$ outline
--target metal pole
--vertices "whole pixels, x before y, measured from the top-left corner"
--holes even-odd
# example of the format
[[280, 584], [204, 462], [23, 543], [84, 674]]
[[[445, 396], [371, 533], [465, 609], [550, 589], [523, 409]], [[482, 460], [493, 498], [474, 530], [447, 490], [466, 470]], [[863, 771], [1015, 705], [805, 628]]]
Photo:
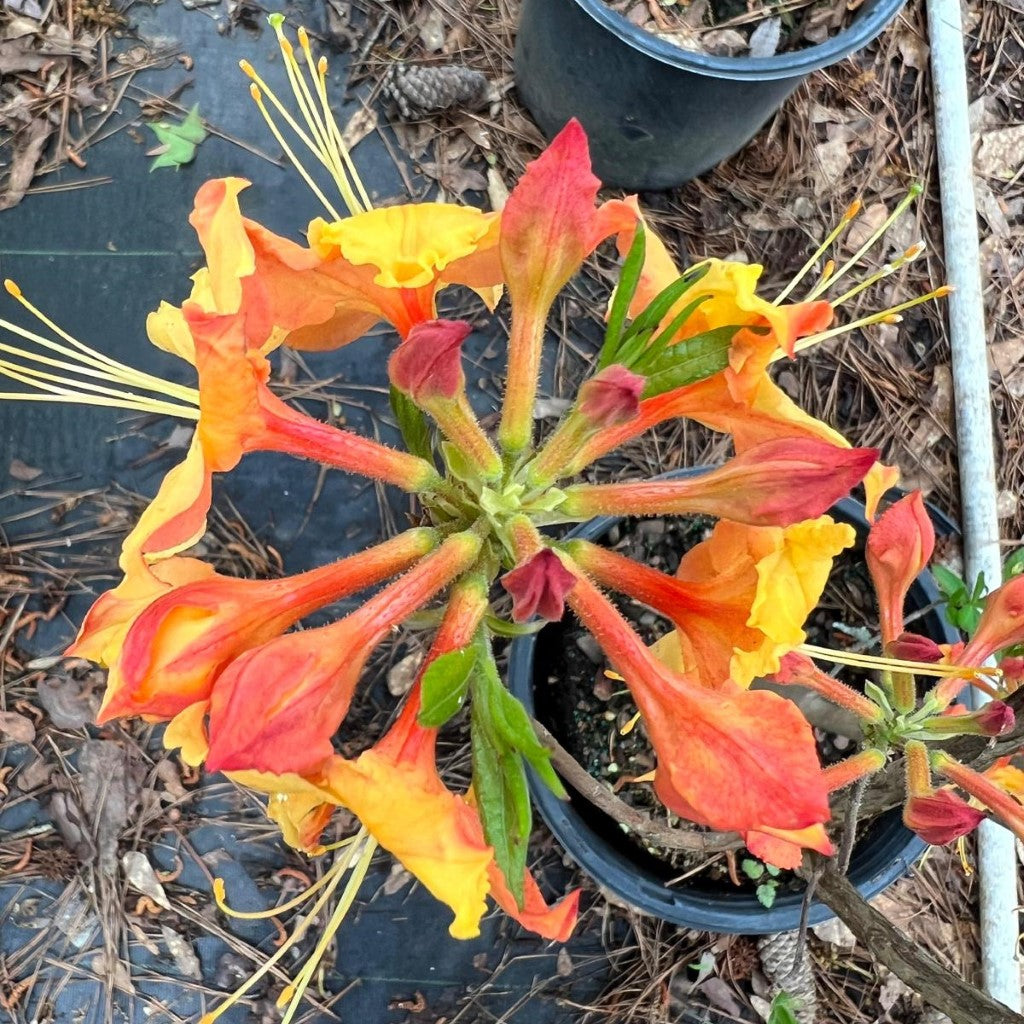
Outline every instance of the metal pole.
[[[956, 289], [948, 298], [964, 543], [965, 576], [969, 581], [982, 572], [991, 590], [1001, 582], [1001, 556], [996, 505], [996, 476], [985, 325], [979, 262], [979, 248], [960, 0], [928, 0], [927, 7], [946, 264], [949, 283]], [[1021, 983], [1018, 959], [1017, 875], [1014, 836], [994, 822], [984, 821], [978, 832], [978, 855], [983, 982], [988, 994], [1014, 1010], [1021, 1011]]]

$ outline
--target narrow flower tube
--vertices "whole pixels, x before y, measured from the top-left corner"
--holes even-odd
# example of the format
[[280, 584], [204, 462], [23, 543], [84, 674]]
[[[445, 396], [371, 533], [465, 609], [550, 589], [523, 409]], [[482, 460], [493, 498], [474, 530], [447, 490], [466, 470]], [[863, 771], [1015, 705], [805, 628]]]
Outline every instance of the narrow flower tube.
[[651, 516], [658, 515], [707, 514], [754, 526], [784, 526], [822, 515], [864, 477], [877, 458], [876, 449], [846, 449], [813, 439], [770, 441], [739, 454], [722, 467], [697, 477], [616, 484], [570, 486], [558, 513], [577, 520], [603, 514]]
[[867, 723], [880, 723], [885, 717], [883, 709], [862, 694], [819, 669], [810, 658], [798, 652], [792, 652], [782, 657], [780, 670], [772, 677], [773, 681], [785, 685], [795, 684], [807, 687], [837, 706], [849, 711]]
[[716, 829], [727, 831], [802, 830], [829, 820], [828, 798], [811, 728], [793, 703], [767, 691], [709, 691], [660, 664], [609, 601], [580, 571], [580, 577], [567, 600], [601, 645], [616, 671], [623, 676], [637, 703], [658, 758], [655, 790], [666, 805], [681, 816]]
[[981, 617], [974, 633], [964, 650], [961, 660], [964, 664], [981, 664], [994, 654], [1008, 647], [1024, 642], [1024, 575], [1016, 575], [986, 597]]
[[98, 716], [99, 723], [129, 715], [146, 715], [169, 719], [194, 702], [207, 699], [219, 673], [245, 651], [271, 640], [313, 611], [407, 569], [437, 545], [437, 534], [431, 529], [414, 529], [386, 542], [332, 564], [293, 577], [271, 580], [244, 580], [215, 575], [186, 584], [159, 597], [138, 615], [128, 633], [118, 659], [112, 663], [104, 700]]
[[824, 767], [823, 772], [829, 793], [836, 792], [882, 769], [887, 761], [886, 754], [881, 750], [871, 748], [861, 751], [835, 764]]
[[513, 454], [524, 450], [530, 439], [546, 317], [555, 297], [601, 240], [635, 222], [634, 208], [619, 199], [595, 206], [600, 182], [591, 172], [588, 144], [580, 123], [572, 118], [538, 158], [529, 164], [502, 211], [499, 253], [512, 311], [506, 390], [499, 433], [502, 448]]
[[302, 774], [314, 769], [332, 755], [331, 739], [345, 715], [366, 659], [388, 632], [469, 567], [480, 549], [480, 538], [469, 531], [449, 538], [436, 550], [354, 612], [332, 625], [282, 636], [245, 653], [229, 664], [217, 679], [211, 697], [207, 767], [211, 770], [255, 770], [280, 774], [290, 772]]
[[934, 737], [965, 735], [977, 735], [995, 737], [1010, 731], [1015, 726], [1015, 715], [1013, 709], [1002, 700], [993, 700], [986, 703], [979, 711], [967, 712], [958, 705], [962, 713], [949, 713], [928, 718], [921, 725], [921, 730]]
[[920, 492], [916, 490], [890, 506], [872, 525], [867, 541], [865, 557], [878, 597], [881, 618], [880, 625], [883, 644], [888, 645], [897, 640], [904, 631], [903, 609], [907, 593], [915, 580], [930, 561], [934, 548], [934, 531]]

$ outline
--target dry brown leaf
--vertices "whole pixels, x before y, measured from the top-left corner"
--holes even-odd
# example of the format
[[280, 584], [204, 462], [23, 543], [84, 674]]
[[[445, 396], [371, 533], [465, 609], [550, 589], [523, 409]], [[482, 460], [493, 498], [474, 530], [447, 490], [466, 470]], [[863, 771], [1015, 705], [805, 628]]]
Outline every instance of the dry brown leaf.
[[487, 173], [487, 193], [492, 211], [500, 212], [504, 208], [509, 196], [509, 192], [501, 174], [495, 166], [489, 166]]
[[812, 170], [815, 194], [821, 198], [828, 197], [841, 183], [850, 165], [851, 158], [848, 149], [848, 144], [844, 132], [838, 132], [830, 140], [817, 144], [814, 149], [815, 165]]
[[374, 109], [364, 105], [349, 120], [342, 133], [342, 140], [346, 148], [351, 152], [357, 145], [377, 128], [378, 116]]
[[412, 686], [423, 660], [424, 653], [421, 649], [407, 655], [390, 668], [387, 674], [387, 687], [390, 694], [397, 697], [406, 694]]
[[852, 253], [859, 249], [884, 222], [888, 216], [888, 212], [884, 203], [879, 202], [871, 204], [864, 208], [850, 226], [843, 237], [843, 247], [847, 252]]
[[392, 864], [388, 877], [384, 882], [382, 886], [382, 890], [385, 895], [392, 895], [402, 890], [414, 880], [412, 874], [399, 863], [396, 862]]
[[93, 721], [99, 708], [100, 700], [91, 679], [79, 680], [66, 676], [53, 676], [42, 679], [38, 686], [38, 701], [58, 729], [79, 729]]
[[441, 10], [436, 7], [428, 5], [421, 9], [421, 15], [418, 26], [418, 34], [425, 50], [429, 53], [441, 51], [445, 44], [446, 34], [443, 14]]
[[919, 71], [925, 70], [928, 64], [929, 48], [922, 36], [908, 28], [898, 33], [896, 41], [900, 54], [905, 65]]
[[563, 946], [559, 951], [556, 958], [556, 972], [559, 977], [569, 977], [573, 971], [573, 965], [572, 958], [568, 950]]
[[0, 711], [0, 735], [5, 736], [10, 742], [29, 744], [34, 741], [36, 734], [35, 726], [31, 719], [24, 715], [11, 711]]
[[[0, 195], [0, 210], [10, 209], [20, 203], [30, 185], [43, 154], [47, 142], [55, 127], [45, 120], [37, 118], [25, 129], [14, 137], [13, 151], [6, 191]], [[0, 67], [0, 74], [4, 69]]]
[[121, 862], [127, 882], [140, 893], [150, 898], [159, 906], [170, 911], [171, 906], [163, 887], [157, 878], [155, 871], [148, 859], [141, 851], [129, 851], [123, 855]]
[[43, 472], [43, 470], [29, 465], [17, 458], [13, 458], [10, 463], [8, 469], [8, 473], [12, 478], [21, 482], [30, 482], [38, 478]]
[[1011, 179], [1024, 165], [1024, 123], [1012, 126], [981, 133], [981, 143], [975, 158], [975, 170], [978, 175], [1003, 179]]

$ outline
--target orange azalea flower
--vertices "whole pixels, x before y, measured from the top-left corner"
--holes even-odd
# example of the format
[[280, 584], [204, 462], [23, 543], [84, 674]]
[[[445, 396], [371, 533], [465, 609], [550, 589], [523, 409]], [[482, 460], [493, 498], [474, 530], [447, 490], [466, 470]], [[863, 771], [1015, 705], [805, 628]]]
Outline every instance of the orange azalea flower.
[[600, 183], [591, 170], [587, 138], [580, 124], [572, 118], [539, 157], [531, 163], [509, 197], [502, 213], [499, 253], [512, 311], [506, 390], [499, 436], [504, 449], [521, 451], [531, 438], [533, 412], [546, 318], [556, 296], [600, 242], [613, 233], [625, 231], [636, 219], [635, 207], [618, 199], [595, 206]]
[[579, 520], [602, 514], [620, 514], [624, 510], [638, 516], [700, 514], [730, 519], [753, 526], [784, 526], [821, 515], [856, 485], [875, 462], [877, 450], [841, 448], [817, 439], [799, 438], [769, 441], [743, 452], [718, 469], [693, 477], [598, 485], [580, 484], [566, 489], [559, 513]]
[[[744, 691], [736, 687], [709, 691], [692, 679], [672, 671], [655, 658], [612, 605], [579, 570], [579, 580], [567, 599], [583, 623], [598, 639], [616, 671], [623, 676], [632, 693], [658, 757], [654, 789], [663, 803], [677, 814], [717, 830], [742, 832], [800, 832], [829, 820], [828, 795], [811, 728], [793, 703], [768, 691]], [[817, 842], [819, 833], [807, 833]]]
[[[767, 369], [780, 352], [793, 358], [796, 340], [825, 330], [833, 319], [833, 308], [825, 301], [775, 305], [758, 296], [756, 289], [763, 270], [760, 266], [711, 259], [706, 274], [678, 299], [661, 324], [665, 326], [698, 296], [709, 296], [684, 323], [674, 344], [684, 345], [688, 337], [726, 326], [758, 328], [762, 333], [743, 329], [733, 339], [728, 367], [703, 381], [641, 401], [637, 418], [602, 430], [588, 440], [567, 472], [570, 476], [598, 458], [664, 420], [684, 416], [732, 436], [738, 453], [765, 441], [782, 437], [823, 439], [836, 446], [849, 446], [841, 434], [802, 410], [772, 380]], [[645, 263], [629, 314], [636, 315], [680, 275], [662, 240], [647, 226]], [[895, 483], [897, 472], [878, 463], [867, 475], [869, 518], [881, 494]], [[627, 253], [634, 237], [635, 223], [618, 235], [619, 252]]]
[[[246, 320], [243, 313], [223, 315], [205, 312], [195, 303], [186, 303], [181, 314], [192, 344], [199, 381], [200, 414], [196, 431], [184, 461], [166, 475], [156, 496], [126, 540], [122, 556], [122, 569], [136, 556], [151, 561], [184, 549], [203, 536], [210, 501], [213, 473], [233, 470], [244, 454], [254, 451], [276, 451], [313, 459], [341, 469], [392, 482], [407, 489], [420, 490], [436, 478], [436, 470], [425, 461], [350, 432], [327, 425], [294, 410], [271, 392], [267, 384], [271, 368], [264, 355], [248, 346], [245, 334]], [[181, 338], [175, 327], [162, 336]]]
[[716, 524], [711, 537], [684, 554], [675, 579], [603, 548], [580, 541], [571, 547], [574, 557], [598, 584], [627, 593], [673, 620], [677, 630], [662, 638], [653, 648], [658, 657], [677, 672], [695, 677], [705, 687], [718, 688], [730, 681], [746, 688], [756, 678], [773, 674], [780, 668], [780, 657], [806, 640], [802, 625], [820, 598], [835, 555], [855, 543], [854, 529], [825, 516], [786, 527], [749, 527], [723, 520]]
[[283, 636], [250, 650], [231, 662], [217, 679], [211, 694], [208, 765], [211, 770], [256, 770], [278, 774], [311, 772], [332, 755], [331, 739], [344, 718], [366, 660], [393, 627], [414, 612], [471, 565], [480, 549], [480, 538], [473, 532], [452, 535], [432, 554], [350, 614], [330, 625]]
[[420, 681], [430, 662], [441, 654], [468, 646], [488, 605], [485, 586], [470, 581], [456, 588], [431, 651], [398, 719], [385, 736], [372, 748], [350, 762], [336, 755], [323, 764], [317, 774], [305, 777], [293, 774], [275, 775], [249, 771], [231, 773], [239, 783], [269, 793], [268, 814], [281, 825], [285, 840], [306, 851], [316, 848], [322, 830], [336, 805], [351, 809], [381, 846], [393, 854], [434, 896], [449, 906], [455, 915], [449, 931], [456, 938], [476, 938], [489, 894], [514, 919], [546, 938], [565, 942], [575, 924], [579, 892], [571, 893], [553, 907], [548, 907], [530, 873], [524, 873], [524, 906], [519, 909], [494, 861], [493, 851], [485, 841], [479, 816], [472, 799], [449, 792], [438, 775], [435, 762], [436, 730], [418, 725]]
[[111, 662], [104, 701], [97, 718], [100, 723], [129, 714], [170, 718], [197, 701], [208, 699], [218, 673], [245, 651], [270, 640], [313, 611], [404, 570], [431, 550], [436, 543], [436, 534], [430, 529], [409, 530], [396, 538], [332, 564], [293, 577], [273, 580], [235, 579], [211, 573], [198, 581], [188, 582], [155, 599], [136, 616], [117, 659]]

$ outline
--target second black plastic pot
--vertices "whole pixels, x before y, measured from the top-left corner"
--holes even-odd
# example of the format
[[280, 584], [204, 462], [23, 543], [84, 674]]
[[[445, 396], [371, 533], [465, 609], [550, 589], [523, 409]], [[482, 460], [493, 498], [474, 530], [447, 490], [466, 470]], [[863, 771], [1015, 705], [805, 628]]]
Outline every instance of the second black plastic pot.
[[[697, 881], [668, 886], [673, 871], [638, 848], [609, 817], [570, 789], [570, 801], [562, 801], [531, 775], [531, 792], [541, 815], [561, 845], [588, 875], [637, 909], [677, 925], [722, 933], [765, 934], [798, 929], [802, 902], [802, 892], [780, 892], [771, 910], [763, 907], [752, 894]], [[864, 831], [855, 848], [848, 877], [866, 898], [873, 897], [906, 873], [923, 852], [926, 844], [904, 826], [898, 809], [876, 818]], [[567, 617], [562, 623], [548, 625], [537, 634], [517, 639], [512, 646], [509, 669], [509, 688], [549, 729], [556, 723], [545, 721], [543, 689], [547, 684], [547, 666], [555, 661], [571, 619]], [[937, 608], [930, 608], [912, 627], [940, 643], [955, 643], [960, 637]], [[940, 594], [929, 572], [920, 576], [908, 595], [907, 614], [928, 608], [937, 602]], [[830, 512], [836, 520], [852, 524], [863, 542], [869, 528], [861, 503], [845, 498]], [[566, 536], [600, 541], [620, 519], [602, 516], [577, 527]], [[824, 904], [814, 902], [808, 920], [814, 925], [834, 916]]]
[[523, 0], [515, 48], [516, 90], [544, 133], [550, 138], [572, 117], [578, 118], [589, 135], [594, 172], [605, 184], [634, 189], [664, 189], [689, 181], [741, 149], [810, 73], [835, 63], [871, 42], [900, 9], [906, 0], [865, 0], [847, 29], [818, 45], [765, 58], [723, 57], [686, 51], [631, 23], [601, 0]]

